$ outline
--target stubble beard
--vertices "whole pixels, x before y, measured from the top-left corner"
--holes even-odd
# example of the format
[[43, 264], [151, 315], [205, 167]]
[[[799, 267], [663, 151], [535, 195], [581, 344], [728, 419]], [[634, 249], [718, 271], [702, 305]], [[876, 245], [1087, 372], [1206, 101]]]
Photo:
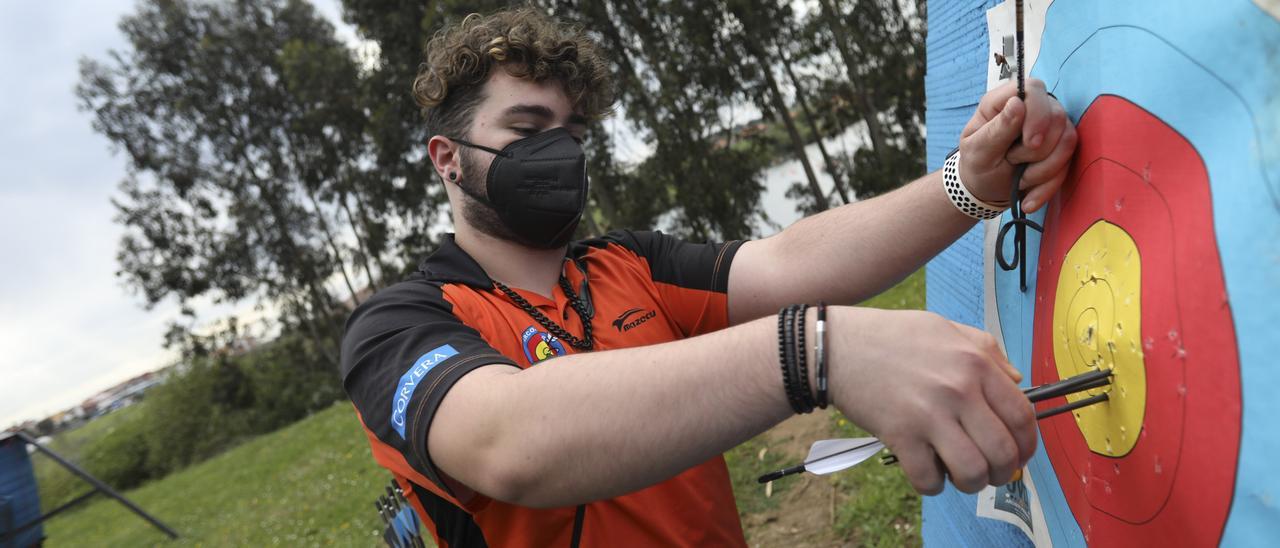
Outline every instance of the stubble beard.
[[[473, 150], [464, 148], [460, 152], [460, 166], [463, 174], [457, 184], [463, 189], [461, 216], [472, 228], [489, 237], [517, 244], [522, 246], [542, 249], [547, 247], [530, 241], [515, 232], [503, 222], [494, 208], [489, 204], [485, 172], [478, 167]], [[477, 195], [485, 200], [477, 199]]]

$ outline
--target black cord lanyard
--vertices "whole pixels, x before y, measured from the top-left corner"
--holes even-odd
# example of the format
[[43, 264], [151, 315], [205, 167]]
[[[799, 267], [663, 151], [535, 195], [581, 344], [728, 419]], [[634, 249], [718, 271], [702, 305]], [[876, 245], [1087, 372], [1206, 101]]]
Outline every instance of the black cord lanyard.
[[574, 263], [579, 269], [583, 276], [579, 293], [574, 291], [565, 276], [561, 275], [558, 281], [568, 300], [569, 304], [579, 316], [583, 327], [583, 335], [581, 339], [573, 335], [540, 312], [524, 298], [501, 282], [493, 281], [494, 286], [554, 336], [568, 343], [577, 350], [592, 350], [594, 345], [591, 321], [594, 316], [594, 311], [591, 301], [589, 288], [585, 269], [575, 261]]
[[[996, 240], [996, 258], [1001, 268], [1006, 271], [1019, 269], [1020, 291], [1025, 292], [1027, 287], [1026, 278], [1027, 259], [1026, 254], [1026, 230], [1029, 228], [1043, 233], [1043, 228], [1040, 224], [1028, 219], [1021, 207], [1022, 194], [1019, 186], [1028, 164], [1020, 164], [1015, 167], [1012, 185], [1010, 202], [1012, 220], [1002, 226]], [[1023, 0], [1016, 0], [1016, 6], [1017, 82], [1019, 99], [1025, 102], [1025, 89], [1023, 15]], [[1014, 232], [1014, 247], [1012, 261], [1005, 260], [1004, 251], [1004, 240], [1011, 228]]]

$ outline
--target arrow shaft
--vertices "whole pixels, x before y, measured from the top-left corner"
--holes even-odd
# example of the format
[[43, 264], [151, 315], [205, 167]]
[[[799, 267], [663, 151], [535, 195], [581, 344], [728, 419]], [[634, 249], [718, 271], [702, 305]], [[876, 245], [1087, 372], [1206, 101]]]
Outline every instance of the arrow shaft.
[[855, 451], [871, 446], [880, 442], [879, 440], [873, 438], [872, 440], [863, 444], [826, 455], [805, 461], [802, 466], [812, 465], [822, 461], [828, 459]]

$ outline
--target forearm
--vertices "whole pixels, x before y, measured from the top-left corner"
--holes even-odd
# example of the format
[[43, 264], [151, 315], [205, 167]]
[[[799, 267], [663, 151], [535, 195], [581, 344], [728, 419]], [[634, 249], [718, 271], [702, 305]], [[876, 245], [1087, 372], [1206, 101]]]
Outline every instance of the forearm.
[[763, 288], [769, 295], [756, 295], [745, 304], [754, 305], [738, 319], [757, 317], [790, 302], [812, 302], [823, 300], [834, 303], [855, 304], [886, 289], [917, 269], [973, 226], [975, 221], [960, 212], [950, 201], [941, 182], [941, 172], [932, 172], [891, 193], [840, 207], [801, 220], [771, 238], [748, 244], [766, 246], [767, 250], [754, 256], [768, 259], [758, 268], [781, 269], [772, 279], [784, 279], [788, 282]]
[[836, 209], [797, 223], [786, 237], [783, 248], [793, 250], [793, 259], [800, 264], [813, 264], [816, 268], [804, 269], [802, 274], [813, 278], [811, 282], [798, 285], [817, 289], [816, 294], [800, 296], [801, 302], [825, 298], [835, 302], [853, 304], [877, 294], [916, 270], [972, 227], [975, 221], [958, 210], [946, 195], [939, 171], [935, 171], [891, 193]]
[[[430, 451], [439, 466], [457, 480], [492, 497], [526, 506], [556, 507], [617, 496], [654, 484], [715, 456], [776, 424], [791, 413], [782, 389], [777, 357], [776, 321], [771, 317], [691, 339], [645, 347], [566, 356], [525, 370], [488, 368], [464, 377], [445, 398], [430, 434]], [[470, 437], [466, 451], [448, 450], [450, 436]]]

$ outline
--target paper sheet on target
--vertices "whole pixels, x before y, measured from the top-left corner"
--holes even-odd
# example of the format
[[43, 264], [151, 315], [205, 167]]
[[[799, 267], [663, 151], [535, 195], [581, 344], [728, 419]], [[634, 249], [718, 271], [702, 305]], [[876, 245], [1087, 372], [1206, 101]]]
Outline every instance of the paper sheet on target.
[[1052, 543], [1034, 481], [1028, 469], [1024, 469], [1021, 479], [998, 487], [988, 487], [978, 494], [977, 516], [993, 519], [1012, 524], [1020, 529], [1039, 548], [1051, 547]]
[[[988, 487], [979, 493], [976, 512], [978, 516], [1002, 521], [1016, 526], [1039, 548], [1051, 547], [1052, 543], [1031, 470], [1023, 469], [1022, 479], [999, 487]], [[991, 90], [1017, 77], [1016, 33], [1016, 6], [1012, 0], [1006, 0], [986, 12], [989, 40], [987, 82], [986, 89]], [[995, 248], [996, 238], [1003, 218], [984, 221], [984, 280], [986, 300], [984, 304], [984, 324], [1005, 351], [998, 307], [995, 301]], [[1045, 15], [1052, 0], [1024, 0], [1023, 11], [1025, 74], [1030, 73], [1038, 54], [1045, 25]]]

